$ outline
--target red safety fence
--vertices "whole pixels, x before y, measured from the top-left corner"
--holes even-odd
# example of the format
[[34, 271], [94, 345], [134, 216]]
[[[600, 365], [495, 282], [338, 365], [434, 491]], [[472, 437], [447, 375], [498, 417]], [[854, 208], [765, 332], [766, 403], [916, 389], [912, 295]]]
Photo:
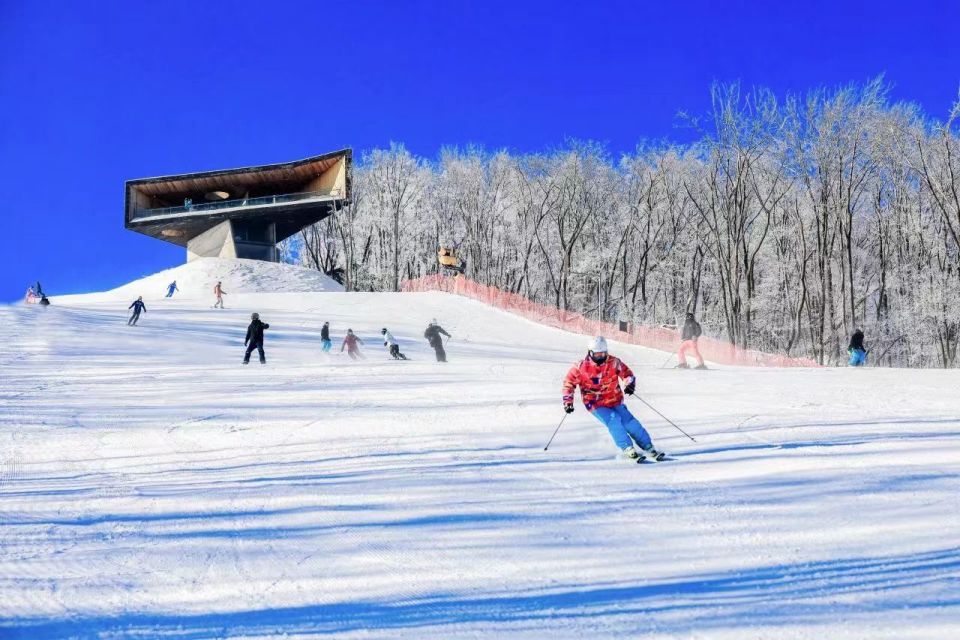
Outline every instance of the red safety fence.
[[[681, 342], [679, 332], [673, 328], [633, 325], [628, 332], [621, 331], [617, 325], [590, 319], [576, 312], [564, 311], [551, 306], [531, 301], [521, 295], [503, 291], [495, 287], [480, 284], [459, 276], [433, 275], [403, 282], [402, 290], [406, 292], [427, 292], [436, 291], [452, 293], [473, 299], [544, 325], [586, 335], [599, 335], [619, 341], [668, 352], [677, 351]], [[729, 342], [702, 336], [697, 343], [701, 355], [707, 360], [715, 363], [729, 365], [779, 367], [820, 367], [814, 360], [739, 348]]]

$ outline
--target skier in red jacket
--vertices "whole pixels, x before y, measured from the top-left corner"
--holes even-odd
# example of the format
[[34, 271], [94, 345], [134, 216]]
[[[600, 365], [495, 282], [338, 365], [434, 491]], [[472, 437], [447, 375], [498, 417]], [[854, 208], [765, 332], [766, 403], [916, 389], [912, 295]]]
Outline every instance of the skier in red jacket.
[[362, 359], [363, 357], [359, 350], [358, 344], [362, 344], [363, 342], [360, 338], [353, 333], [352, 329], [348, 329], [347, 334], [344, 339], [341, 348], [342, 353], [345, 347], [349, 356], [352, 360]]
[[[606, 426], [612, 438], [625, 458], [640, 461], [646, 457], [635, 448], [634, 443], [655, 460], [663, 459], [663, 454], [655, 449], [649, 435], [642, 425], [629, 411], [624, 402], [624, 393], [631, 396], [635, 390], [635, 377], [629, 367], [618, 358], [609, 354], [606, 339], [600, 336], [590, 340], [587, 356], [578, 364], [573, 366], [566, 375], [563, 385], [563, 402], [566, 413], [573, 413], [574, 390], [579, 385], [583, 403], [587, 410]], [[622, 393], [620, 386], [621, 378], [625, 383]]]

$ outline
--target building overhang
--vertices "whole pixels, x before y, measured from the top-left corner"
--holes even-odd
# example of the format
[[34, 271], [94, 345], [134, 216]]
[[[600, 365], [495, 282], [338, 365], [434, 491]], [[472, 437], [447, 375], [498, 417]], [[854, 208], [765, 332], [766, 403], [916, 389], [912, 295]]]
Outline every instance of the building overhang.
[[350, 202], [352, 151], [347, 149], [287, 163], [132, 180], [126, 182], [125, 205], [125, 228], [185, 247], [190, 240], [227, 220], [261, 221], [276, 224], [276, 241], [282, 240], [323, 219]]

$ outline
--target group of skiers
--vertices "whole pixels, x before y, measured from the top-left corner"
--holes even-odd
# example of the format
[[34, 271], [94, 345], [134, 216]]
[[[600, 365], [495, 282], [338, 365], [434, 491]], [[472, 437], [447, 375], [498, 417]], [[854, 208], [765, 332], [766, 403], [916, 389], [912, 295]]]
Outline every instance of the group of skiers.
[[[265, 364], [265, 356], [263, 348], [264, 340], [264, 330], [270, 327], [261, 321], [258, 313], [253, 313], [247, 331], [245, 343], [247, 349], [244, 359], [244, 364], [248, 364], [253, 349], [258, 349], [261, 364]], [[438, 362], [446, 362], [446, 355], [440, 334], [451, 337], [433, 318], [424, 334], [430, 345], [434, 348]], [[365, 342], [349, 327], [341, 345], [341, 353], [345, 351], [352, 360], [365, 359], [358, 346]], [[401, 352], [399, 343], [385, 326], [381, 331], [382, 340], [390, 355], [396, 360], [408, 360], [407, 356]], [[329, 353], [332, 346], [329, 322], [324, 322], [321, 331], [321, 350], [325, 353]]]
[[[253, 351], [257, 350], [261, 364], [265, 364], [264, 331], [269, 328], [269, 324], [262, 322], [258, 313], [253, 313], [247, 329], [244, 345], [246, 349], [242, 364], [248, 364]], [[441, 336], [451, 337], [449, 333], [440, 326], [436, 319], [432, 319], [423, 335], [435, 352], [437, 362], [446, 362], [446, 354]], [[341, 345], [341, 352], [345, 351], [353, 361], [365, 358], [358, 347], [364, 342], [349, 327]], [[408, 360], [407, 356], [400, 351], [400, 344], [390, 331], [385, 326], [381, 331], [382, 340], [390, 356], [397, 360]], [[141, 295], [127, 308], [133, 311], [127, 322], [128, 326], [136, 326], [141, 314], [147, 311]], [[329, 353], [332, 348], [329, 322], [324, 322], [320, 334], [322, 352]], [[213, 289], [215, 300], [213, 307], [223, 309], [224, 305], [223, 297], [226, 293], [222, 286], [222, 281], [218, 281]], [[175, 280], [167, 286], [166, 298], [171, 298], [179, 289]]]
[[[562, 401], [564, 410], [568, 415], [574, 411], [574, 392], [579, 387], [584, 408], [605, 426], [624, 459], [640, 462], [648, 457], [657, 461], [664, 459], [664, 453], [656, 449], [647, 431], [625, 404], [625, 395], [632, 396], [636, 390], [636, 379], [632, 371], [623, 361], [609, 353], [606, 339], [600, 335], [589, 341], [586, 357], [569, 369], [562, 386]], [[688, 369], [687, 354], [691, 354], [697, 361], [696, 369], [707, 369], [697, 345], [703, 329], [692, 313], [687, 313], [681, 332], [681, 343], [677, 353], [679, 361], [677, 368]], [[265, 364], [264, 333], [271, 326], [261, 321], [259, 313], [252, 313], [244, 341], [245, 349], [243, 364], [249, 364], [251, 353], [257, 350], [261, 364]], [[452, 337], [434, 318], [423, 333], [438, 362], [447, 362], [443, 336]], [[866, 362], [867, 351], [864, 346], [864, 334], [858, 328], [851, 338], [848, 349], [850, 366], [863, 366]], [[364, 341], [349, 327], [340, 347], [353, 360], [364, 359], [359, 347]], [[407, 356], [400, 351], [400, 344], [385, 326], [380, 332], [384, 345], [395, 360], [407, 360]], [[135, 326], [146, 307], [140, 295], [128, 308], [133, 310], [127, 325]], [[329, 322], [324, 322], [320, 331], [321, 351], [329, 353], [332, 347]], [[218, 281], [214, 288], [215, 308], [224, 308], [222, 282]], [[27, 298], [44, 297], [38, 281], [36, 289], [30, 287]], [[172, 297], [178, 289], [175, 281], [168, 285], [166, 297]]]

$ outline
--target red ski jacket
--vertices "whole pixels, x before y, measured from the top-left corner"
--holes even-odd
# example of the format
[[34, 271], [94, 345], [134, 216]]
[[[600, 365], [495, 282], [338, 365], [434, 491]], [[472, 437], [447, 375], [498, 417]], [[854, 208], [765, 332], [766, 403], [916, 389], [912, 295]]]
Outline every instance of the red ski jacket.
[[346, 348], [349, 352], [353, 352], [358, 351], [358, 343], [362, 344], [362, 340], [361, 340], [354, 334], [347, 334], [344, 338], [341, 348], [341, 352]]
[[616, 357], [610, 355], [602, 364], [598, 365], [588, 356], [578, 364], [572, 367], [566, 375], [563, 385], [563, 404], [573, 403], [575, 387], [580, 386], [582, 401], [588, 412], [599, 407], [616, 407], [623, 403], [623, 394], [618, 380], [622, 379], [627, 383], [634, 381], [634, 375], [628, 366]]

